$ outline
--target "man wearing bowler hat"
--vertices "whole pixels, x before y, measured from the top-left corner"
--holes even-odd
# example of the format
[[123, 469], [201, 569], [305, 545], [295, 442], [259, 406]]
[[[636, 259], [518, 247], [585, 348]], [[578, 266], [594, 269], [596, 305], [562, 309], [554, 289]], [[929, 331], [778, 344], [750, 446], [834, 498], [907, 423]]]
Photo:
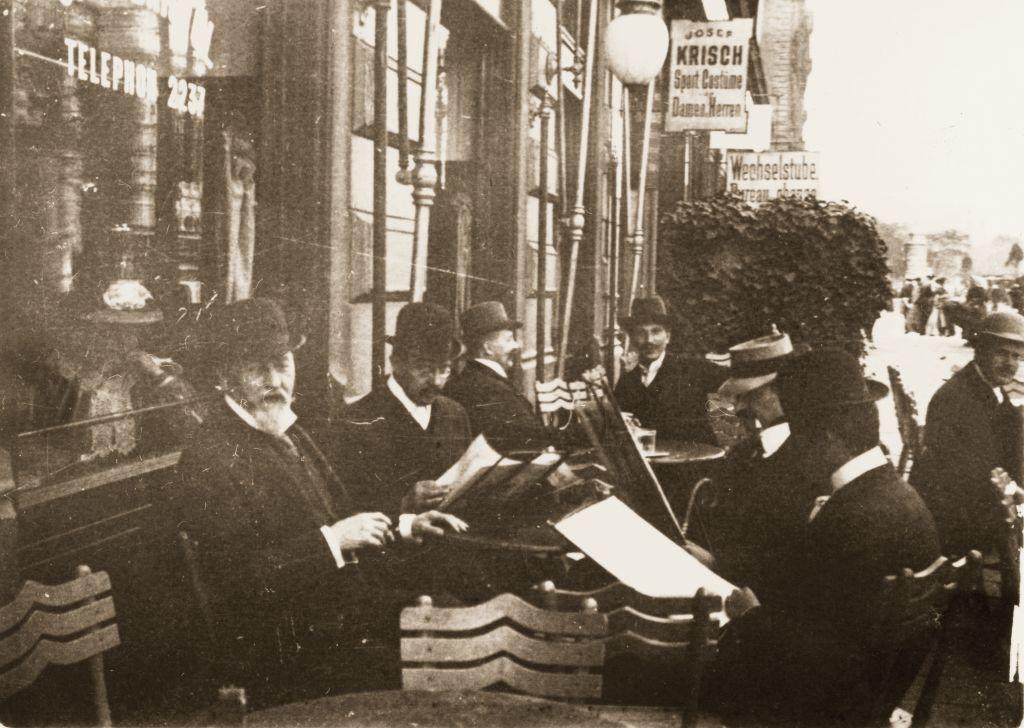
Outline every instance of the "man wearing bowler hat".
[[474, 435], [482, 433], [494, 448], [505, 455], [515, 451], [541, 451], [550, 444], [550, 438], [529, 400], [516, 390], [508, 378], [515, 352], [521, 348], [515, 333], [523, 324], [510, 320], [503, 305], [497, 301], [488, 301], [466, 309], [461, 318], [463, 341], [470, 357], [461, 373], [451, 379], [445, 389], [445, 394], [461, 404], [468, 413]]
[[990, 482], [991, 470], [1002, 467], [1017, 483], [1021, 483], [1022, 423], [1019, 412], [1009, 399], [1004, 388], [1013, 382], [1024, 355], [1024, 317], [1014, 312], [997, 312], [989, 315], [980, 326], [975, 342], [974, 360], [955, 374], [937, 390], [928, 406], [924, 433], [925, 451], [913, 468], [910, 480], [919, 490], [935, 516], [946, 556], [962, 555], [971, 549], [984, 550], [994, 545], [1006, 515], [997, 492]]
[[718, 390], [719, 397], [731, 404], [751, 435], [730, 449], [721, 475], [717, 478], [718, 502], [711, 520], [711, 544], [717, 570], [732, 582], [753, 588], [763, 602], [771, 602], [778, 590], [785, 588], [786, 568], [806, 523], [806, 515], [817, 493], [814, 484], [803, 475], [798, 463], [798, 454], [790, 436], [790, 428], [775, 385], [778, 369], [791, 359], [809, 351], [806, 346], [795, 347], [787, 334], [774, 330], [770, 335], [743, 342], [730, 348], [729, 367], [730, 377]]
[[783, 410], [787, 413], [799, 465], [808, 479], [822, 483], [824, 491], [807, 510], [801, 549], [790, 557], [791, 585], [771, 604], [761, 604], [751, 589], [737, 590], [726, 601], [726, 611], [733, 619], [721, 641], [716, 675], [709, 676], [717, 701], [724, 712], [812, 725], [857, 723], [878, 692], [885, 689], [884, 650], [867, 639], [879, 617], [879, 601], [884, 578], [908, 568], [917, 571], [928, 567], [940, 554], [934, 521], [917, 493], [900, 478], [879, 445], [879, 419], [876, 402], [888, 393], [885, 385], [864, 378], [857, 358], [841, 350], [820, 350], [793, 359], [780, 369], [776, 383]]
[[[354, 554], [364, 549], [382, 547], [395, 540], [394, 521], [382, 512], [363, 512], [291, 411], [296, 372], [293, 353], [305, 339], [290, 333], [282, 310], [273, 300], [256, 298], [237, 302], [214, 312], [202, 338], [202, 367], [222, 395], [183, 452], [177, 468], [181, 482], [168, 486], [165, 494], [181, 528], [198, 542], [197, 567], [208, 592], [217, 629], [231, 647], [224, 658], [238, 660], [239, 672], [224, 677], [254, 688], [254, 697], [264, 703], [285, 690], [285, 684], [305, 683], [325, 689], [313, 676], [338, 640], [346, 640], [338, 614], [366, 597]], [[405, 533], [412, 540], [466, 527], [461, 521], [435, 511], [413, 517]]]
[[443, 307], [429, 303], [410, 303], [399, 312], [394, 336], [390, 337], [392, 374], [346, 411], [337, 444], [337, 464], [344, 467], [357, 504], [362, 508], [382, 511], [393, 519], [405, 522], [410, 514], [439, 505], [447, 490], [434, 481], [459, 459], [471, 441], [470, 421], [463, 406], [441, 393], [451, 373], [452, 360], [460, 353], [460, 346], [454, 338], [452, 315]]
[[722, 380], [715, 367], [703, 360], [686, 363], [678, 356], [667, 351], [671, 336], [671, 328], [664, 301], [658, 296], [636, 298], [633, 302], [631, 315], [622, 322], [639, 357], [639, 365], [621, 376], [614, 389], [614, 395], [622, 411], [632, 413], [644, 427], [657, 430], [659, 439], [715, 443], [707, 413], [707, 394], [715, 390]]

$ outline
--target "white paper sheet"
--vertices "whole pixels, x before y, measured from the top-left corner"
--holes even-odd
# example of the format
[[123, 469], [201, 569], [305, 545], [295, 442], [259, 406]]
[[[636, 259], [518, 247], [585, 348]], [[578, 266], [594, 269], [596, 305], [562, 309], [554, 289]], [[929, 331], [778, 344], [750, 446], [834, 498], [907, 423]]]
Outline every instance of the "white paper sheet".
[[[555, 525], [556, 529], [580, 549], [624, 584], [643, 594], [654, 597], [693, 597], [701, 587], [707, 593], [727, 598], [736, 587], [706, 567], [613, 496], [573, 514]], [[719, 618], [724, 622], [724, 614], [718, 614]]]

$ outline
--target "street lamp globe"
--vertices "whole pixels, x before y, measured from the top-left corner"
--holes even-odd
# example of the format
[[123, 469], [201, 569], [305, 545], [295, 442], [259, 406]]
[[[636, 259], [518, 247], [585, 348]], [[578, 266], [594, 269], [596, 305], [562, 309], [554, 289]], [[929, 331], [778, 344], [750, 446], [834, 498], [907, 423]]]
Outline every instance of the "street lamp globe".
[[606, 61], [611, 72], [625, 85], [647, 85], [661, 72], [669, 46], [669, 33], [661, 14], [661, 0], [625, 0], [619, 3], [620, 14], [610, 22], [606, 30], [605, 43]]

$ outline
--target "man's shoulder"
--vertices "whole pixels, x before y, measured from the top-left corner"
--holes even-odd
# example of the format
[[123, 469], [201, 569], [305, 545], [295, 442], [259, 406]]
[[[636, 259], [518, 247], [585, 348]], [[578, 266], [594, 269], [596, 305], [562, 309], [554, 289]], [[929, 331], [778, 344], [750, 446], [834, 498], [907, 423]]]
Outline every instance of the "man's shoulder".
[[397, 404], [397, 400], [384, 386], [375, 386], [369, 392], [347, 406], [344, 411], [343, 418], [348, 422], [361, 420], [368, 416], [383, 415], [385, 411], [390, 409], [392, 400]]
[[193, 433], [183, 448], [178, 467], [187, 471], [190, 467], [207, 468], [217, 463], [231, 464], [237, 461], [241, 452], [251, 448], [252, 429], [226, 407], [214, 407], [201, 426]]
[[449, 418], [463, 418], [468, 417], [465, 409], [462, 404], [450, 397], [442, 394], [435, 399], [432, 405], [433, 410], [442, 416]]
[[450, 379], [445, 388], [444, 393], [450, 398], [456, 398], [483, 389], [491, 389], [496, 390], [507, 387], [498, 377], [498, 375], [485, 369], [483, 365], [471, 361], [466, 363], [462, 371]]
[[988, 386], [982, 381], [974, 363], [969, 363], [951, 377], [937, 389], [929, 404], [929, 408], [959, 407], [966, 403], [986, 401]]

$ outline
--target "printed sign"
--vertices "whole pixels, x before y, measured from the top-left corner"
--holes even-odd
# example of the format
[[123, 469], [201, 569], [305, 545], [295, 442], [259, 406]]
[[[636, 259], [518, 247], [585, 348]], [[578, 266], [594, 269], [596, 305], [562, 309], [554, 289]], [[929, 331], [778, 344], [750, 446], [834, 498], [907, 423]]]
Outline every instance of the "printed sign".
[[747, 76], [750, 40], [753, 29], [753, 19], [746, 18], [715, 22], [679, 20], [672, 21], [671, 40], [669, 55], [670, 72], [666, 114], [666, 131], [710, 130], [744, 132], [747, 126]]
[[817, 197], [819, 181], [819, 162], [817, 152], [777, 152], [729, 153], [727, 163], [727, 186], [729, 191], [742, 194], [746, 202], [757, 203], [780, 197]]

